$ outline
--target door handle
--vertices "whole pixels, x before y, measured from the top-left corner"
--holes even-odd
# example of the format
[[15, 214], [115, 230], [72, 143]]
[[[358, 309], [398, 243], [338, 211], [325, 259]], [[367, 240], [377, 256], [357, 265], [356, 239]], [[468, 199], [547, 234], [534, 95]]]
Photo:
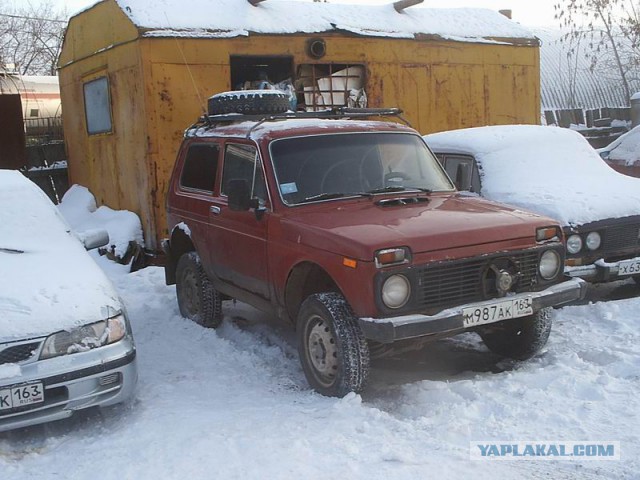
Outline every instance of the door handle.
[[219, 215], [221, 212], [221, 208], [218, 206], [210, 206], [210, 213], [217, 215]]

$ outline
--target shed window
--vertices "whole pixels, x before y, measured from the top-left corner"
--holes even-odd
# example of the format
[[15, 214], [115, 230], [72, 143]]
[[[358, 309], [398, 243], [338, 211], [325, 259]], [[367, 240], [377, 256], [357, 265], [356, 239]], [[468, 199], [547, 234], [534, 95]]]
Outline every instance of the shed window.
[[112, 129], [111, 107], [109, 91], [109, 86], [107, 77], [101, 77], [84, 84], [84, 99], [87, 130], [90, 135], [104, 133], [110, 133]]
[[190, 146], [186, 156], [180, 183], [181, 187], [209, 192], [213, 192], [215, 184], [219, 153], [219, 146], [215, 144], [198, 144]]
[[297, 85], [300, 89], [298, 97], [303, 100], [307, 111], [323, 110], [329, 108], [346, 106], [351, 107], [367, 107], [367, 100], [365, 90], [365, 67], [361, 64], [331, 64], [305, 64], [299, 65], [297, 73]]

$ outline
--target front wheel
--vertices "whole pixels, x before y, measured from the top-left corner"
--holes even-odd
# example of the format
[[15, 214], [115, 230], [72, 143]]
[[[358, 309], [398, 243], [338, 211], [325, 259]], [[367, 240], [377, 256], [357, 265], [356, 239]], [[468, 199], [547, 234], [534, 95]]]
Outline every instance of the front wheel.
[[309, 384], [318, 392], [324, 395], [341, 397], [350, 392], [361, 392], [367, 381], [370, 360], [368, 346], [357, 320], [343, 296], [336, 293], [322, 293], [309, 296], [302, 304], [297, 321], [298, 348], [302, 366]]
[[223, 317], [222, 313], [221, 296], [213, 287], [203, 267], [199, 255], [193, 251], [183, 254], [179, 259], [176, 270], [176, 290], [178, 303], [181, 315], [207, 328], [215, 328], [219, 326]]
[[486, 346], [493, 352], [499, 355], [519, 360], [525, 360], [533, 356], [546, 344], [550, 334], [552, 325], [551, 308], [545, 308], [529, 316], [505, 321], [482, 328], [478, 332]]

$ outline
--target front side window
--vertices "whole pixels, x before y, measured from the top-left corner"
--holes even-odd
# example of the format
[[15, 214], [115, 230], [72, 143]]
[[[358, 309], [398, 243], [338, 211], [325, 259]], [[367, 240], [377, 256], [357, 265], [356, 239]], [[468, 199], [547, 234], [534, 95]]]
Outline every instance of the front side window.
[[190, 145], [186, 156], [180, 181], [181, 187], [191, 189], [212, 193], [214, 188], [218, 163], [219, 151], [218, 145], [214, 144], [197, 144]]
[[226, 146], [224, 161], [222, 181], [222, 194], [227, 196], [229, 189], [228, 187], [231, 180], [245, 180], [250, 187], [251, 194], [251, 198], [257, 198], [265, 203], [267, 199], [266, 187], [260, 158], [255, 147], [251, 145], [237, 144], [230, 144]]
[[84, 96], [85, 110], [87, 130], [90, 135], [104, 133], [110, 133], [112, 129], [111, 107], [109, 91], [109, 86], [107, 77], [102, 77], [88, 82], [84, 84]]
[[372, 194], [415, 189], [433, 191], [452, 191], [453, 187], [440, 165], [419, 137], [412, 134], [380, 133], [354, 133], [323, 135], [276, 140], [271, 145], [271, 155], [283, 200], [289, 205], [344, 196], [363, 194]]

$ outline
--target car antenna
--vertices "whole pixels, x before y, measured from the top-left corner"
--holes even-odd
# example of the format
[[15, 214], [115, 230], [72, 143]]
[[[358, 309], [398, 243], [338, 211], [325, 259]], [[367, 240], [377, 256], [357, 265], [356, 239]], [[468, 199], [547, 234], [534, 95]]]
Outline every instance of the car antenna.
[[[177, 36], [173, 36], [175, 41], [178, 49], [181, 55], [190, 77], [192, 84], [197, 96], [201, 106], [203, 113], [203, 115], [206, 119], [208, 112], [205, 103], [197, 88], [197, 86], [190, 67], [188, 63], [185, 55], [183, 50], [180, 45]], [[167, 25], [170, 30], [173, 31], [168, 17], [165, 10], [163, 13], [167, 22]]]

